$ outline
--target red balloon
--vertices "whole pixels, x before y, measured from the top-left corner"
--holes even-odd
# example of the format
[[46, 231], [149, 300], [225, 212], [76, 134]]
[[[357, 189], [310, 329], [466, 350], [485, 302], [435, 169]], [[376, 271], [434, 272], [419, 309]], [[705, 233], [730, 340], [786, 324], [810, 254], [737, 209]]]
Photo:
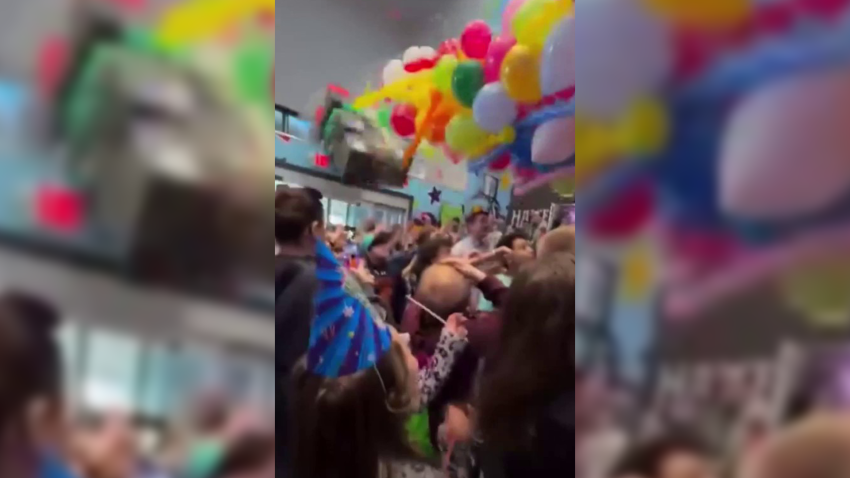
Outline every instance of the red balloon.
[[456, 39], [450, 39], [442, 42], [438, 47], [437, 52], [439, 57], [447, 55], [455, 55], [461, 50], [460, 41]]
[[475, 59], [483, 59], [487, 54], [488, 49], [492, 40], [492, 31], [488, 24], [482, 20], [477, 20], [468, 24], [461, 36], [461, 44], [462, 50], [468, 58]]
[[511, 164], [511, 155], [506, 153], [490, 164], [489, 169], [495, 172], [502, 171], [508, 168]]
[[416, 120], [417, 110], [415, 106], [408, 104], [398, 104], [392, 109], [390, 120], [391, 127], [396, 134], [402, 137], [412, 136], [416, 131]]
[[508, 35], [504, 35], [496, 38], [489, 46], [485, 61], [484, 69], [485, 81], [489, 84], [500, 80], [501, 68], [503, 62], [507, 54], [516, 44], [516, 39]]
[[654, 191], [650, 183], [641, 183], [627, 189], [612, 201], [593, 213], [589, 218], [588, 224], [589, 230], [593, 236], [603, 239], [621, 239], [626, 238], [636, 233], [644, 226], [654, 213], [655, 205]]

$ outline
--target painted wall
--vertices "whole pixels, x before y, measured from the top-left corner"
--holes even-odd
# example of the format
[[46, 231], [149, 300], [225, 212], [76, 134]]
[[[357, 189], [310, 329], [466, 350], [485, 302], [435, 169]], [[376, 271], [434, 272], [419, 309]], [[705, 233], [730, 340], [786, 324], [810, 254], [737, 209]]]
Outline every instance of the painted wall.
[[[396, 191], [411, 195], [414, 199], [414, 213], [420, 213], [429, 212], [439, 217], [442, 205], [464, 206], [469, 213], [476, 206], [486, 207], [488, 202], [477, 198], [484, 185], [484, 175], [477, 176], [470, 173], [468, 177], [467, 186], [464, 191], [455, 191], [444, 187], [436, 183], [411, 179], [407, 187]], [[329, 169], [317, 167], [315, 163], [315, 156], [318, 151], [317, 146], [307, 141], [298, 138], [307, 138], [309, 134], [309, 125], [296, 119], [289, 122], [290, 133], [297, 138], [285, 141], [276, 136], [275, 153], [276, 161], [285, 159], [287, 163], [300, 167], [325, 173], [334, 172], [332, 165]], [[500, 183], [499, 193], [497, 197], [500, 208], [500, 215], [505, 216], [511, 199], [510, 177], [501, 174], [497, 176]], [[439, 202], [432, 201], [430, 194], [436, 188], [440, 193]]]

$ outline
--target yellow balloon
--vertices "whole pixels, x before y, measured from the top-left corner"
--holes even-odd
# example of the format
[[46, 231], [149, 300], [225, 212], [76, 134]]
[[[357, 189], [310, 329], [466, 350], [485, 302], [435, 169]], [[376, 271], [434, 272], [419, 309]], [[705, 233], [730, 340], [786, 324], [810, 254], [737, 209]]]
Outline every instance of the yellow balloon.
[[575, 194], [576, 184], [576, 177], [570, 177], [556, 181], [552, 185], [552, 189], [558, 194], [562, 196], [572, 196]]
[[165, 47], [176, 48], [208, 39], [225, 31], [229, 26], [259, 13], [275, 11], [275, 0], [193, 0], [179, 5], [169, 10], [157, 29], [157, 38]]
[[789, 305], [805, 314], [806, 318], [813, 325], [825, 327], [843, 327], [850, 323], [850, 258], [831, 258], [802, 266], [785, 275], [779, 282], [780, 289]]
[[621, 268], [621, 279], [619, 289], [619, 297], [627, 302], [636, 302], [647, 299], [649, 294], [654, 277], [654, 263], [648, 247], [644, 245], [636, 245], [633, 249], [629, 251], [623, 261]]
[[584, 118], [580, 115], [576, 118], [575, 125], [576, 153], [576, 162], [577, 170], [587, 167], [594, 167], [600, 162], [617, 154], [617, 148], [611, 137], [612, 132], [610, 127], [600, 123]]
[[557, 0], [529, 0], [517, 11], [512, 22], [512, 30], [518, 43], [536, 49], [542, 49], [550, 33], [554, 27], [568, 12], [565, 2]]
[[454, 151], [461, 154], [468, 154], [474, 151], [489, 140], [489, 133], [481, 129], [477, 124], [472, 116], [464, 113], [456, 115], [448, 124], [446, 128], [446, 144]]
[[540, 50], [536, 50], [524, 45], [517, 44], [509, 51], [504, 60], [501, 69], [501, 80], [508, 96], [520, 103], [531, 104], [538, 102], [542, 97], [540, 84]]
[[660, 102], [649, 98], [639, 100], [630, 107], [618, 125], [615, 134], [615, 139], [618, 149], [623, 153], [630, 155], [645, 156], [660, 152], [668, 142], [670, 125], [667, 113]]
[[431, 78], [431, 71], [426, 71], [409, 75], [402, 79], [386, 86], [377, 91], [363, 95], [355, 99], [352, 105], [355, 109], [365, 109], [377, 104], [387, 99], [397, 102], [401, 102], [413, 104], [420, 110], [424, 102], [426, 108], [429, 101], [429, 95], [432, 87]]
[[714, 0], [706, 1], [660, 0], [643, 0], [644, 4], [652, 11], [665, 18], [681, 25], [707, 28], [726, 27], [734, 26], [749, 18], [753, 11], [755, 2], [748, 0]]
[[432, 71], [433, 75], [433, 81], [436, 88], [441, 92], [446, 94], [452, 92], [452, 82], [455, 71], [460, 61], [455, 57], [451, 55], [444, 55], [439, 61]]

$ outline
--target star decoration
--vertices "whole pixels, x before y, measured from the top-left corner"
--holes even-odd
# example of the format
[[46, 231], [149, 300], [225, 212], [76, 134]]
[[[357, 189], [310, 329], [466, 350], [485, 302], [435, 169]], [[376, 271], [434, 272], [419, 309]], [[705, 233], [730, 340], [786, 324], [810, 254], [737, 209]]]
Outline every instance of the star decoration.
[[441, 200], [441, 196], [442, 192], [435, 187], [433, 187], [431, 191], [428, 194], [429, 197], [432, 205], [440, 202]]
[[368, 356], [368, 360], [371, 364], [372, 363], [376, 362], [376, 356], [375, 354], [371, 354]]
[[346, 306], [343, 311], [343, 315], [347, 318], [349, 318], [353, 317], [354, 313], [355, 313], [354, 308], [350, 306]]

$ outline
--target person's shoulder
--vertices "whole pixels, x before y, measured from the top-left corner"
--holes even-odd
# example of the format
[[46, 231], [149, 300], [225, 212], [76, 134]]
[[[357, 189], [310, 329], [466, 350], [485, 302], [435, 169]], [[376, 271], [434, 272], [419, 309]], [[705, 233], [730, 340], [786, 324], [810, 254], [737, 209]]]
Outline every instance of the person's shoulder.
[[454, 256], [465, 256], [470, 253], [471, 243], [471, 239], [467, 237], [459, 241], [452, 247], [451, 254]]
[[281, 256], [275, 256], [275, 280], [276, 294], [279, 296], [284, 290], [297, 285], [303, 285], [311, 283], [315, 280], [315, 263], [311, 260], [303, 257]]

